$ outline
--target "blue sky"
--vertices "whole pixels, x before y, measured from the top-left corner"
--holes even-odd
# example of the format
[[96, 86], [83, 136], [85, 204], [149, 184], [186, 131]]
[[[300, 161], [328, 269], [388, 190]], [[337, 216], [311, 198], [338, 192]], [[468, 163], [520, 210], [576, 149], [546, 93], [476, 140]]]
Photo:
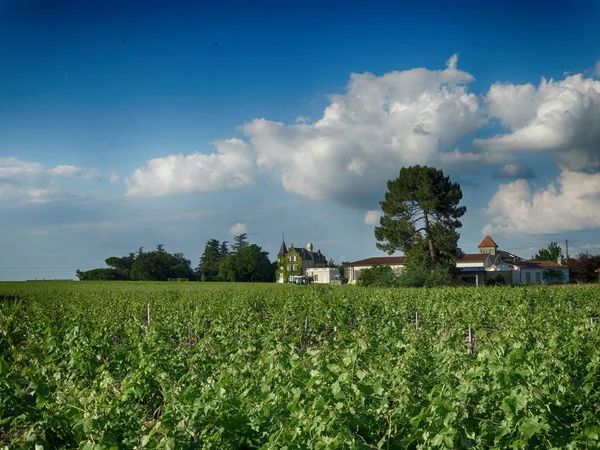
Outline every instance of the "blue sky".
[[467, 209], [460, 244], [465, 252], [472, 252], [487, 232], [502, 248], [528, 257], [550, 241], [570, 239], [570, 252], [600, 252], [600, 56], [597, 27], [600, 11], [597, 2], [499, 2], [491, 6], [480, 2], [324, 2], [308, 1], [220, 2], [210, 5], [187, 2], [2, 0], [0, 8], [0, 279], [73, 278], [75, 270], [103, 266], [104, 258], [163, 243], [168, 251], [183, 251], [195, 264], [207, 239], [230, 240], [236, 230], [243, 230], [274, 257], [285, 232], [287, 244], [303, 245], [310, 241], [335, 261], [360, 259], [378, 254], [372, 230], [387, 180], [396, 176], [401, 166], [416, 163], [436, 165], [462, 184]]

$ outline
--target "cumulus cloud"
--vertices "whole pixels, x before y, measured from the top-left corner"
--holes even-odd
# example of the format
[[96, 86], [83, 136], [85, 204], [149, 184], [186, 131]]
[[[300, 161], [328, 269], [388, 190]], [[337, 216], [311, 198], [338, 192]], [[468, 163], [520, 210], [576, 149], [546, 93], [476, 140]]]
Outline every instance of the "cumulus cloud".
[[364, 223], [368, 225], [375, 225], [379, 223], [379, 220], [381, 216], [381, 212], [377, 210], [370, 210], [368, 211], [367, 211], [364, 217]]
[[496, 171], [494, 175], [497, 178], [526, 179], [535, 178], [535, 175], [532, 168], [525, 164], [512, 163], [505, 165]]
[[600, 169], [600, 81], [579, 74], [566, 77], [563, 81], [543, 80], [537, 88], [530, 84], [518, 85], [497, 83], [492, 85], [486, 97], [490, 115], [498, 118], [509, 129], [508, 133], [491, 138], [474, 140], [475, 144], [490, 152], [510, 152], [521, 151], [552, 152], [560, 164], [568, 170], [595, 172]]
[[247, 227], [245, 223], [239, 223], [239, 222], [235, 224], [229, 229], [229, 233], [233, 235], [237, 235], [248, 232], [247, 231]]
[[489, 203], [485, 213], [491, 217], [491, 222], [484, 228], [483, 232], [488, 234], [496, 232], [533, 234], [558, 232], [568, 230], [579, 230], [596, 228], [600, 227], [600, 173], [592, 174], [563, 170], [556, 184], [552, 183], [545, 189], [533, 192], [528, 182], [522, 179], [506, 184], [502, 184]]
[[43, 164], [21, 160], [13, 157], [0, 157], [0, 201], [6, 202], [25, 201], [33, 203], [45, 203], [62, 198], [66, 195], [75, 195], [62, 192], [59, 188], [60, 180], [71, 178], [88, 179], [96, 176], [99, 172], [93, 169], [85, 169], [72, 165], [61, 165], [51, 168], [47, 168]]
[[258, 166], [274, 174], [286, 190], [314, 200], [335, 200], [350, 204], [357, 204], [357, 199], [369, 192], [379, 194], [387, 179], [395, 177], [402, 165], [437, 162], [440, 151], [478, 128], [485, 120], [476, 96], [467, 92], [467, 85], [474, 80], [473, 76], [457, 69], [457, 56], [453, 54], [444, 70], [430, 70], [423, 68], [391, 72], [378, 76], [370, 73], [352, 74], [344, 94], [330, 96], [330, 103], [319, 120], [311, 124], [303, 123], [289, 125], [263, 119], [255, 119], [243, 126], [243, 131], [256, 153]]
[[216, 141], [217, 152], [210, 154], [195, 153], [188, 155], [178, 154], [149, 160], [144, 168], [137, 169], [126, 181], [127, 195], [136, 196], [156, 196], [218, 190], [226, 188], [238, 188], [253, 185], [254, 159], [252, 153], [246, 143], [239, 139]]

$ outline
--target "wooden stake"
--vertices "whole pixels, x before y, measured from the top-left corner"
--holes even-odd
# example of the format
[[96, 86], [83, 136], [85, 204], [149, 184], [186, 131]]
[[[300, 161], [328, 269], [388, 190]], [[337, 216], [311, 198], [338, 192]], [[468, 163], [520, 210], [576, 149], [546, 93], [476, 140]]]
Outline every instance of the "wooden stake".
[[468, 330], [469, 348], [469, 353], [473, 353], [473, 336], [471, 327], [469, 326]]
[[150, 315], [150, 305], [148, 302], [147, 307], [147, 333], [149, 333], [150, 329], [150, 322], [151, 324]]
[[308, 330], [309, 320], [308, 316], [306, 316], [304, 326], [304, 333], [307, 334]]
[[415, 311], [415, 326], [418, 331], [419, 328], [419, 318], [418, 311]]

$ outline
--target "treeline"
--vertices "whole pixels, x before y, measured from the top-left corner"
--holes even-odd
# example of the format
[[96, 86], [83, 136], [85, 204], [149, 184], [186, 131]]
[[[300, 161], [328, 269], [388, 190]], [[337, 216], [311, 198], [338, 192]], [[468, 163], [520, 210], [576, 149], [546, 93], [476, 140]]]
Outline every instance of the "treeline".
[[271, 282], [275, 280], [276, 263], [271, 263], [267, 253], [260, 246], [248, 243], [246, 233], [234, 237], [234, 242], [230, 247], [227, 241], [220, 242], [215, 239], [211, 239], [207, 242], [203, 253], [196, 268], [192, 267], [191, 260], [185, 258], [183, 253], [170, 253], [165, 250], [163, 245], [157, 245], [156, 251], [146, 252], [141, 247], [137, 253], [130, 252], [128, 256], [118, 257], [114, 256], [106, 259], [107, 268], [101, 268], [85, 271], [77, 270], [76, 275], [81, 281], [102, 280], [163, 281], [175, 280], [182, 281], [229, 281], [252, 282]]

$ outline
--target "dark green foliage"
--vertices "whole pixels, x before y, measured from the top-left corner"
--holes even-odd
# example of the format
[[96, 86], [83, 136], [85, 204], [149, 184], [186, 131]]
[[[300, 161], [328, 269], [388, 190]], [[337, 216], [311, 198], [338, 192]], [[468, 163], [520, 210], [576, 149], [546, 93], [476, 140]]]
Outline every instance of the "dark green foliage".
[[397, 285], [401, 287], [438, 287], [451, 285], [453, 276], [452, 270], [444, 267], [439, 267], [432, 271], [424, 267], [415, 267], [409, 266], [401, 273], [397, 279]]
[[197, 271], [200, 281], [219, 281], [219, 267], [224, 258], [222, 255], [222, 250], [220, 242], [215, 239], [210, 239], [206, 244], [204, 251], [200, 259]]
[[230, 255], [223, 260], [220, 266], [219, 274], [220, 278], [227, 281], [240, 282], [273, 282], [275, 277], [275, 272], [274, 267], [268, 257], [268, 252], [262, 251], [261, 247], [255, 244], [251, 244], [242, 248], [237, 252]]
[[462, 255], [462, 251], [457, 246], [459, 235], [456, 230], [462, 226], [460, 219], [466, 211], [466, 207], [458, 205], [463, 196], [459, 184], [453, 182], [438, 169], [431, 167], [417, 165], [401, 168], [398, 178], [387, 182], [388, 189], [384, 201], [380, 202], [383, 214], [380, 220], [380, 225], [374, 229], [378, 248], [391, 254], [400, 249], [407, 257], [407, 264], [432, 270], [439, 266], [451, 268]]
[[558, 246], [557, 242], [551, 242], [547, 248], [543, 248], [538, 251], [532, 258], [533, 260], [540, 261], [557, 261], [558, 257], [562, 256], [562, 250], [560, 246]]
[[371, 268], [362, 270], [357, 281], [357, 284], [363, 286], [386, 287], [394, 286], [396, 282], [396, 276], [390, 266], [386, 265], [376, 265]]
[[128, 256], [124, 257], [110, 257], [105, 260], [106, 265], [118, 271], [123, 275], [123, 279], [130, 279], [130, 275], [131, 269], [135, 260], [135, 254], [131, 252]]
[[243, 233], [239, 235], [234, 237], [234, 241], [232, 245], [232, 253], [237, 253], [241, 250], [249, 245], [247, 238], [247, 233]]
[[193, 272], [190, 265], [190, 261], [185, 259], [182, 254], [173, 255], [161, 249], [155, 251], [142, 253], [136, 259], [131, 270], [131, 276], [132, 280], [147, 281], [165, 281], [170, 278], [184, 278], [193, 279]]
[[556, 284], [563, 283], [565, 275], [562, 270], [555, 268], [548, 268], [543, 270], [542, 275], [542, 279], [545, 283], [552, 284]]
[[125, 257], [109, 257], [104, 261], [111, 269], [95, 269], [85, 272], [78, 270], [76, 272], [77, 277], [82, 281], [95, 280], [132, 280], [155, 281], [165, 281], [170, 278], [184, 278], [190, 280], [195, 279], [194, 274], [191, 268], [191, 261], [185, 258], [183, 253], [179, 253], [171, 254], [165, 251], [163, 245], [159, 244], [154, 252], [144, 252], [141, 246], [137, 254], [131, 253]]
[[495, 277], [486, 279], [485, 284], [485, 286], [499, 286], [507, 284], [506, 283], [506, 279], [500, 274]]
[[598, 281], [599, 274], [594, 271], [600, 269], [600, 255], [593, 255], [588, 252], [583, 252], [574, 258], [569, 258], [567, 262], [570, 272], [570, 278], [578, 283], [589, 283]]
[[228, 241], [223, 241], [221, 244], [220, 248], [219, 255], [221, 259], [222, 260], [227, 257], [230, 253], [228, 245]]
[[86, 271], [77, 270], [76, 274], [80, 281], [112, 281], [123, 280], [127, 279], [121, 271], [111, 268], [99, 268]]

